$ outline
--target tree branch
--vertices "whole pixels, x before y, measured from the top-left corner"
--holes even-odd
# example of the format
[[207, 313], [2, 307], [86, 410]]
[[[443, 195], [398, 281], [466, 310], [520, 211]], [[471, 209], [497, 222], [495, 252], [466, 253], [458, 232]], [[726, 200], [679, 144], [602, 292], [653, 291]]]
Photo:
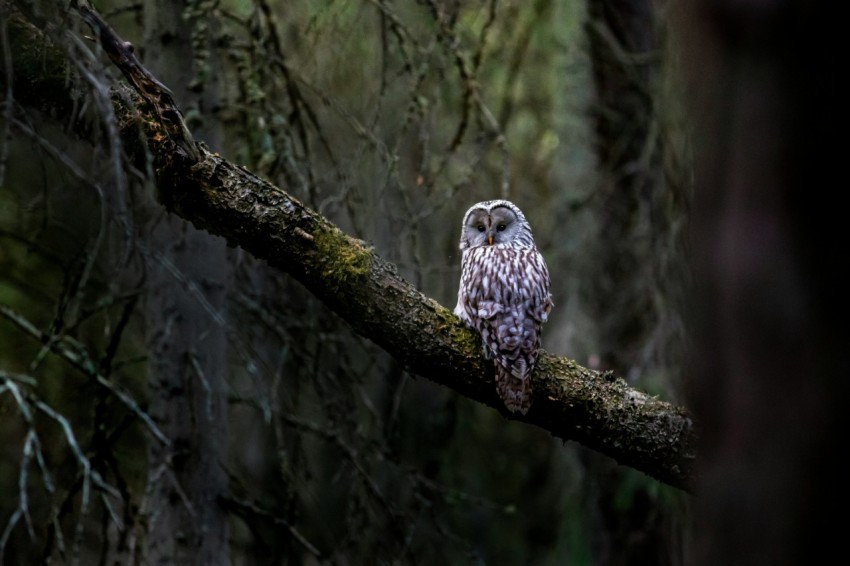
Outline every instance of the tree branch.
[[[692, 487], [696, 452], [696, 430], [688, 411], [629, 387], [622, 379], [585, 368], [572, 360], [542, 352], [534, 375], [535, 394], [531, 410], [525, 415], [508, 413], [496, 395], [492, 364], [483, 358], [478, 335], [461, 325], [452, 312], [426, 296], [398, 275], [397, 270], [364, 242], [349, 236], [284, 191], [221, 157], [197, 147], [197, 161], [181, 139], [173, 139], [175, 108], [165, 111], [170, 121], [162, 123], [163, 108], [145, 102], [149, 97], [140, 95], [138, 109], [126, 109], [126, 93], [113, 96], [128, 151], [147, 151], [152, 156], [162, 205], [198, 227], [220, 236], [293, 276], [359, 333], [382, 347], [412, 373], [446, 386], [467, 397], [499, 410], [505, 417], [539, 426], [557, 437], [578, 442], [668, 484], [688, 491]], [[113, 33], [102, 33], [102, 26], [109, 27], [90, 11], [84, 19], [98, 18], [93, 26], [115, 64], [134, 59], [129, 45]], [[23, 57], [15, 61], [13, 81], [32, 86], [40, 81], [56, 81], [56, 77], [43, 74], [43, 66], [26, 67]], [[12, 33], [25, 33], [49, 50], [45, 37], [19, 19], [11, 21]], [[143, 130], [147, 146], [139, 149], [139, 127]], [[132, 63], [121, 71], [133, 72]], [[1, 85], [6, 73], [0, 72]]]

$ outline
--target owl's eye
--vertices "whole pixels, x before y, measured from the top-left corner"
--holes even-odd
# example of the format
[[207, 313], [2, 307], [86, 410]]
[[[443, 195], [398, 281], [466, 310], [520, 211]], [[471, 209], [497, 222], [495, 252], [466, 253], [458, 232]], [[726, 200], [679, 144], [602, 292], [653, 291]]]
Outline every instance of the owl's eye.
[[484, 232], [486, 229], [484, 225], [478, 225], [477, 228], [479, 232]]
[[500, 232], [505, 230], [506, 229], [506, 225], [504, 224], [500, 224], [497, 226], [497, 230], [500, 231]]

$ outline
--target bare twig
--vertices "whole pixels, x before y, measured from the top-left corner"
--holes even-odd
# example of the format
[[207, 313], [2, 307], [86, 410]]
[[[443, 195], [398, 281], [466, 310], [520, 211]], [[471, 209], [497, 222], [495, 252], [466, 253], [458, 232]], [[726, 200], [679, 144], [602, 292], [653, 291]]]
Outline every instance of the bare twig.
[[69, 337], [50, 336], [43, 333], [24, 317], [6, 305], [0, 304], [0, 315], [11, 321], [29, 335], [47, 345], [50, 350], [90, 377], [95, 379], [98, 384], [104, 387], [121, 401], [126, 407], [142, 421], [157, 440], [166, 446], [170, 443], [166, 436], [162, 433], [150, 417], [129, 394], [125, 392], [116, 384], [112, 382], [97, 371], [97, 366], [93, 360], [88, 354], [83, 345]]
[[75, 2], [79, 13], [97, 35], [101, 45], [114, 64], [118, 67], [140, 95], [153, 106], [161, 122], [166, 128], [173, 142], [191, 158], [196, 161], [201, 157], [170, 90], [151, 74], [136, 58], [132, 44], [122, 40], [106, 22], [85, 1]]
[[295, 527], [283, 518], [261, 508], [255, 503], [226, 496], [221, 496], [221, 501], [225, 506], [230, 508], [238, 514], [245, 516], [253, 515], [272, 522], [272, 523], [285, 528], [299, 544], [317, 558], [322, 558], [322, 552], [313, 544]]

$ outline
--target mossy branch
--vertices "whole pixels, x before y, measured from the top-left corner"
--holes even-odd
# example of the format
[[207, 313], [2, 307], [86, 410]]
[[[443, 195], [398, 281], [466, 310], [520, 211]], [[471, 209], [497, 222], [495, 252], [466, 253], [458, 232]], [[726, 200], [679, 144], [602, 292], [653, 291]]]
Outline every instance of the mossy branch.
[[[539, 426], [557, 437], [578, 442], [674, 487], [689, 490], [694, 482], [696, 435], [694, 423], [687, 410], [633, 389], [621, 379], [582, 367], [572, 360], [543, 352], [534, 375], [535, 389], [533, 405], [526, 415], [508, 413], [496, 394], [492, 365], [482, 357], [479, 337], [461, 325], [452, 312], [425, 295], [399, 276], [395, 267], [364, 242], [351, 237], [283, 190], [199, 146], [197, 153], [185, 150], [185, 140], [172, 140], [174, 114], [165, 110], [170, 122], [162, 123], [163, 109], [141, 100], [137, 110], [126, 112], [126, 85], [115, 85], [125, 90], [122, 96], [115, 95], [116, 114], [127, 118], [122, 130], [128, 151], [139, 145], [139, 126], [143, 129], [146, 147], [135, 149], [152, 155], [161, 203], [171, 211], [207, 231], [221, 237], [290, 274], [348, 323], [355, 331], [382, 347], [410, 372], [446, 386], [471, 399], [495, 408], [507, 418]], [[55, 83], [56, 78], [42, 73], [43, 67], [15, 66], [12, 81]], [[49, 44], [37, 31], [18, 21], [16, 33], [27, 33], [49, 50]], [[126, 45], [104, 47], [107, 53]]]

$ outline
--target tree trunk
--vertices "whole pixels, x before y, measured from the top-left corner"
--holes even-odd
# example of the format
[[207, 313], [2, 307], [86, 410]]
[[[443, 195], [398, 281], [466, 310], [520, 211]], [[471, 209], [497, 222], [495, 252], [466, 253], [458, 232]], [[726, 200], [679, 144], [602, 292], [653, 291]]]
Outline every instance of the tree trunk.
[[[152, 442], [149, 463], [149, 484], [153, 489], [148, 503], [149, 531], [145, 540], [148, 564], [229, 564], [228, 516], [220, 505], [220, 497], [226, 492], [227, 480], [222, 463], [227, 440], [227, 313], [226, 300], [231, 271], [225, 240], [195, 229], [189, 222], [163, 211], [154, 201], [151, 193], [147, 223], [143, 230], [149, 282], [145, 287], [150, 379], [150, 412], [173, 443], [168, 447]], [[202, 90], [188, 88], [199, 69], [186, 63], [197, 61], [198, 55], [193, 47], [193, 18], [184, 18], [187, 3], [168, 0], [148, 0], [145, 4], [146, 60], [168, 84], [182, 108], [189, 109], [213, 102], [217, 85], [209, 81], [199, 84]], [[219, 145], [220, 130], [212, 112], [205, 112], [206, 121], [194, 131], [212, 147]]]
[[688, 47], [683, 67], [690, 80], [690, 112], [697, 127], [694, 251], [699, 354], [695, 368], [693, 406], [704, 424], [694, 564], [783, 565], [806, 564], [843, 553], [844, 514], [847, 507], [843, 448], [850, 367], [846, 284], [837, 267], [846, 261], [846, 207], [830, 201], [837, 180], [845, 178], [846, 147], [835, 139], [837, 119], [847, 107], [832, 57], [843, 48], [844, 21], [831, 17], [825, 2], [732, 3], [698, 2], [689, 4], [677, 26], [679, 43]]
[[[668, 365], [675, 345], [668, 321], [674, 316], [675, 297], [684, 282], [662, 266], [675, 264], [668, 259], [677, 254], [678, 236], [672, 228], [685, 215], [681, 206], [670, 206], [684, 187], [669, 186], [664, 176], [663, 154], [659, 135], [658, 78], [661, 72], [660, 33], [653, 3], [648, 0], [589, 1], [587, 29], [596, 97], [591, 113], [595, 128], [599, 178], [591, 203], [598, 230], [587, 254], [585, 295], [592, 318], [596, 321], [597, 366], [623, 376], [631, 383], [642, 383], [648, 375], [665, 377], [673, 373]], [[598, 525], [593, 530], [595, 560], [609, 565], [650, 564], [679, 564], [682, 558], [678, 551], [683, 533], [674, 526], [672, 506], [664, 504], [647, 483], [630, 480], [629, 472], [590, 452], [582, 452], [594, 489], [588, 489], [587, 503], [592, 520]]]
[[647, 275], [653, 279], [654, 249], [646, 243], [651, 239], [662, 238], [669, 220], [658, 209], [667, 188], [662, 181], [660, 155], [652, 130], [652, 123], [656, 121], [652, 80], [659, 70], [657, 33], [652, 3], [647, 0], [590, 1], [587, 26], [596, 97], [592, 113], [596, 131], [596, 152], [599, 162], [599, 179], [594, 200], [599, 219], [596, 260], [592, 263], [588, 296], [598, 328], [599, 365], [634, 380], [641, 374], [640, 353], [656, 320], [651, 294], [645, 292]]

